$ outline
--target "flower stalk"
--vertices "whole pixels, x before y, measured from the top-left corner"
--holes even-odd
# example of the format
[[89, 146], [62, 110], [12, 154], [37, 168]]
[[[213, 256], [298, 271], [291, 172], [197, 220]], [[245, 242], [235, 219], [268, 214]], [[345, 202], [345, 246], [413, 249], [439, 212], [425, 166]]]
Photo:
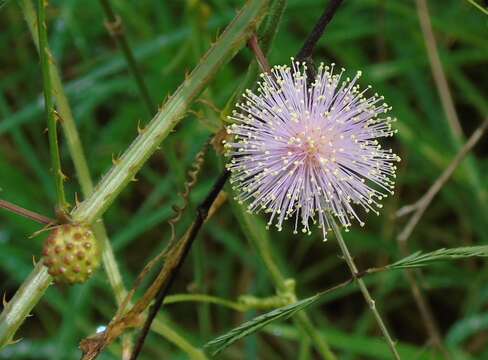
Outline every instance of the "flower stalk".
[[376, 307], [376, 304], [374, 300], [371, 296], [362, 278], [355, 276], [358, 274], [358, 270], [343, 238], [340, 229], [333, 218], [329, 214], [329, 219], [334, 231], [336, 238], [346, 262], [362, 293], [364, 298], [370, 309], [395, 359], [400, 359], [400, 356], [396, 348], [395, 342], [390, 335], [388, 330], [381, 316]]

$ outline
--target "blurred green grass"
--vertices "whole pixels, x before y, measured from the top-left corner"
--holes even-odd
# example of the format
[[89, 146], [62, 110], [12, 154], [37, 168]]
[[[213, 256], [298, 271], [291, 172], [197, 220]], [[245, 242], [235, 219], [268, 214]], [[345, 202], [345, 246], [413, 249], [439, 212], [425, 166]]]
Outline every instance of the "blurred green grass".
[[[400, 206], [412, 203], [424, 193], [455, 155], [458, 146], [452, 137], [432, 77], [414, 1], [363, 0], [345, 2], [327, 30], [314, 56], [316, 61], [336, 62], [351, 72], [363, 70], [363, 85], [371, 84], [392, 105], [399, 132], [393, 145], [402, 157], [396, 195], [387, 200], [381, 216], [368, 218], [367, 227], [353, 229], [345, 238], [361, 269], [387, 263], [402, 257], [394, 240], [404, 222], [392, 216]], [[48, 13], [50, 44], [60, 67], [94, 179], [98, 179], [111, 164], [113, 154], [121, 153], [137, 134], [137, 123], [149, 120], [124, 60], [104, 27], [104, 16], [97, 1], [50, 1]], [[55, 192], [49, 171], [49, 156], [42, 103], [42, 81], [38, 58], [17, 3], [9, 1], [0, 11], [0, 197], [52, 217]], [[212, 131], [206, 122], [215, 122], [219, 114], [198, 101], [191, 109], [212, 118], [203, 120], [190, 112], [143, 169], [136, 183], [124, 191], [104, 217], [125, 283], [129, 286], [145, 262], [164, 246], [171, 233], [166, 224], [193, 158]], [[241, 1], [228, 1], [184, 2], [140, 1], [136, 3], [114, 0], [113, 5], [122, 18], [151, 95], [159, 103], [178, 86], [217, 34], [233, 16]], [[52, 286], [16, 336], [25, 339], [0, 354], [0, 358], [31, 359], [78, 359], [77, 342], [111, 319], [115, 306], [105, 275], [100, 271], [91, 282], [70, 289]], [[440, 52], [464, 132], [469, 135], [488, 113], [486, 93], [488, 49], [486, 37], [488, 18], [464, 0], [451, 0], [443, 2], [429, 1], [431, 17]], [[201, 291], [231, 300], [246, 292], [260, 296], [271, 296], [275, 291], [259, 258], [239, 230], [228, 204], [204, 228], [201, 237], [200, 261], [187, 262], [173, 292]], [[488, 150], [486, 141], [476, 149], [434, 201], [410, 239], [411, 250], [428, 250], [474, 244], [487, 244]], [[423, 270], [423, 283], [447, 344], [467, 358], [488, 358], [486, 308], [488, 300], [487, 268], [481, 261], [462, 261], [433, 266]], [[376, 359], [390, 356], [374, 322], [355, 286], [327, 295], [320, 305], [309, 310], [318, 328], [331, 335], [331, 346], [341, 359]], [[291, 231], [269, 231], [274, 256], [286, 275], [296, 279], [298, 294], [304, 297], [333, 285], [349, 276], [334, 241], [323, 244], [317, 231], [311, 237], [291, 236]], [[403, 275], [395, 271], [366, 279], [394, 337], [422, 358], [429, 358], [425, 331]], [[0, 219], [0, 288], [10, 297], [32, 269], [32, 255], [39, 257], [43, 236], [28, 238], [39, 227], [29, 221], [2, 211]], [[168, 306], [165, 312], [180, 332], [197, 347], [243, 320], [242, 315], [211, 305], [209, 320], [197, 315], [205, 305], [184, 303]], [[324, 7], [324, 1], [298, 0], [290, 1], [269, 57], [271, 64], [286, 63], [297, 50]], [[220, 356], [225, 359], [267, 359], [298, 358], [301, 343], [270, 329], [233, 346]], [[252, 55], [245, 49], [227, 66], [223, 68], [204, 96], [220, 109], [242, 79]], [[192, 196], [193, 205], [201, 201], [219, 172], [219, 158], [211, 152]], [[145, 358], [185, 358], [184, 354], [153, 333], [145, 351]], [[65, 144], [62, 148], [63, 169], [69, 177], [67, 192], [72, 202], [79, 189]], [[192, 220], [188, 211], [177, 227], [180, 234]], [[115, 345], [100, 358], [115, 358], [119, 348]]]

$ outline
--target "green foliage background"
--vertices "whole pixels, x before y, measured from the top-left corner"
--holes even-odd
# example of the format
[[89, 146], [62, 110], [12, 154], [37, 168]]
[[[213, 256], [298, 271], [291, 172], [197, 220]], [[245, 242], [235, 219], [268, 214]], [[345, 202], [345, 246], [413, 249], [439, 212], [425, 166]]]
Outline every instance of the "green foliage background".
[[[316, 61], [335, 62], [351, 73], [363, 70], [362, 85], [371, 84], [393, 108], [399, 132], [392, 145], [402, 158], [397, 177], [398, 185], [396, 195], [387, 199], [380, 217], [369, 216], [363, 229], [356, 226], [344, 236], [360, 269], [392, 263], [402, 257], [395, 239], [406, 220], [393, 216], [400, 206], [416, 202], [447, 166], [461, 145], [451, 134], [433, 79], [414, 1], [349, 0], [341, 7], [313, 55]], [[122, 152], [137, 134], [137, 126], [150, 120], [122, 56], [105, 29], [103, 12], [97, 1], [50, 1], [48, 9], [49, 44], [62, 75], [94, 179], [99, 179], [112, 163], [112, 157]], [[137, 181], [124, 191], [104, 217], [126, 287], [130, 287], [141, 267], [164, 247], [170, 237], [169, 220], [193, 158], [221, 121], [219, 112], [243, 78], [253, 54], [245, 48], [219, 74], [139, 175]], [[12, 0], [0, 8], [0, 197], [52, 217], [55, 191], [51, 175], [42, 98], [42, 78], [38, 57], [18, 5]], [[111, 1], [121, 19], [153, 99], [159, 104], [174, 91], [239, 8], [241, 1]], [[101, 269], [90, 282], [70, 288], [51, 287], [16, 336], [24, 339], [0, 353], [0, 359], [79, 359], [78, 342], [111, 319], [116, 307], [106, 276]], [[229, 203], [225, 206], [206, 224], [173, 289], [173, 293], [204, 293], [231, 300], [246, 294], [265, 297], [276, 293], [262, 262], [240, 228]], [[468, 136], [488, 114], [486, 94], [488, 49], [487, 32], [488, 17], [464, 0], [428, 1], [441, 58], [464, 133]], [[422, 269], [422, 284], [447, 346], [460, 359], [488, 359], [488, 265], [482, 259], [447, 262]], [[470, 155], [435, 199], [409, 240], [411, 251], [488, 244], [488, 147], [485, 139]], [[307, 311], [340, 359], [389, 359], [390, 354], [356, 285], [328, 294]], [[280, 233], [270, 229], [271, 251], [284, 277], [295, 279], [298, 298], [305, 298], [350, 277], [334, 238], [324, 244], [318, 231], [311, 236], [293, 236], [289, 227]], [[402, 351], [422, 359], [438, 358], [431, 345], [402, 271], [390, 271], [365, 278], [381, 313]], [[39, 225], [2, 210], [0, 220], [0, 288], [9, 299], [33, 268], [32, 257], [39, 258], [44, 234], [30, 238]], [[239, 313], [221, 306], [190, 302], [167, 305], [163, 311], [169, 325], [197, 348], [259, 312]], [[219, 355], [223, 359], [308, 359], [319, 358], [295, 325], [289, 322], [275, 323], [237, 343]], [[296, 53], [324, 7], [324, 0], [290, 0], [269, 57], [271, 65], [286, 63]], [[195, 205], [203, 199], [221, 170], [220, 160], [212, 149], [191, 198], [192, 205], [176, 228], [180, 235], [192, 221]], [[183, 359], [189, 356], [157, 334], [151, 334], [142, 359]], [[61, 136], [63, 169], [70, 179], [65, 185], [71, 204], [79, 190], [71, 160]], [[114, 344], [100, 359], [120, 358], [120, 345]]]

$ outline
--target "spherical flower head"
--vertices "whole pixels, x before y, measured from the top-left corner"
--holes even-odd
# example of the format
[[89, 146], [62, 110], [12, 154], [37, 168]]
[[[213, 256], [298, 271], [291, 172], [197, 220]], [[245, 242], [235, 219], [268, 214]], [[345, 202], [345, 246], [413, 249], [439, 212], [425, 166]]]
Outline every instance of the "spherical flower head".
[[391, 109], [378, 94], [365, 96], [368, 89], [361, 90], [357, 84], [361, 71], [352, 79], [344, 77], [344, 69], [334, 75], [334, 64], [327, 66], [321, 63], [313, 80], [307, 79], [307, 65], [292, 61], [292, 66], [275, 66], [270, 74], [262, 74], [256, 93], [246, 89], [243, 102], [238, 104], [230, 117], [232, 124], [227, 127], [227, 132], [234, 137], [224, 145], [230, 160], [226, 167], [232, 172], [231, 181], [239, 202], [248, 202], [248, 211], [253, 212], [263, 211], [270, 214], [268, 226], [274, 223], [280, 231], [284, 221], [290, 218], [294, 219], [294, 230], [310, 234], [310, 223], [317, 223], [323, 232], [324, 241], [333, 216], [348, 230], [353, 219], [364, 225], [357, 212], [358, 207], [377, 213], [382, 198], [393, 193], [396, 163], [400, 158], [389, 149], [382, 149], [377, 139], [392, 136], [395, 132], [390, 125], [395, 120], [384, 115]]

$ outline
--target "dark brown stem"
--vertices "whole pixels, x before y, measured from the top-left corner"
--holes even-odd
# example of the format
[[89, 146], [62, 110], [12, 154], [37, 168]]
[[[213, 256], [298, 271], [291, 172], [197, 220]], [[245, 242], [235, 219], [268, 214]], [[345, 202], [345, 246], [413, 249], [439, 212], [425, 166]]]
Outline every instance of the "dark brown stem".
[[158, 291], [158, 295], [153, 305], [150, 309], [149, 313], [146, 319], [140, 335], [130, 359], [132, 360], [136, 360], [142, 348], [152, 323], [160, 309], [177, 275], [187, 256], [189, 251], [201, 228], [208, 215], [208, 212], [230, 175], [229, 171], [225, 170], [220, 176], [207, 196], [197, 209], [196, 218], [190, 230], [189, 238], [185, 245], [182, 254], [172, 272], [168, 281], [164, 283], [162, 287]]
[[315, 47], [323, 34], [325, 29], [330, 22], [333, 18], [336, 12], [343, 1], [344, 0], [330, 0], [322, 15], [317, 22], [313, 29], [305, 40], [304, 44], [298, 53], [296, 57], [297, 61], [308, 61], [312, 56]]
[[35, 212], [31, 211], [19, 206], [4, 200], [0, 199], [0, 207], [18, 215], [19, 215], [45, 225], [51, 224], [55, 224], [57, 222], [54, 220], [49, 218]]

